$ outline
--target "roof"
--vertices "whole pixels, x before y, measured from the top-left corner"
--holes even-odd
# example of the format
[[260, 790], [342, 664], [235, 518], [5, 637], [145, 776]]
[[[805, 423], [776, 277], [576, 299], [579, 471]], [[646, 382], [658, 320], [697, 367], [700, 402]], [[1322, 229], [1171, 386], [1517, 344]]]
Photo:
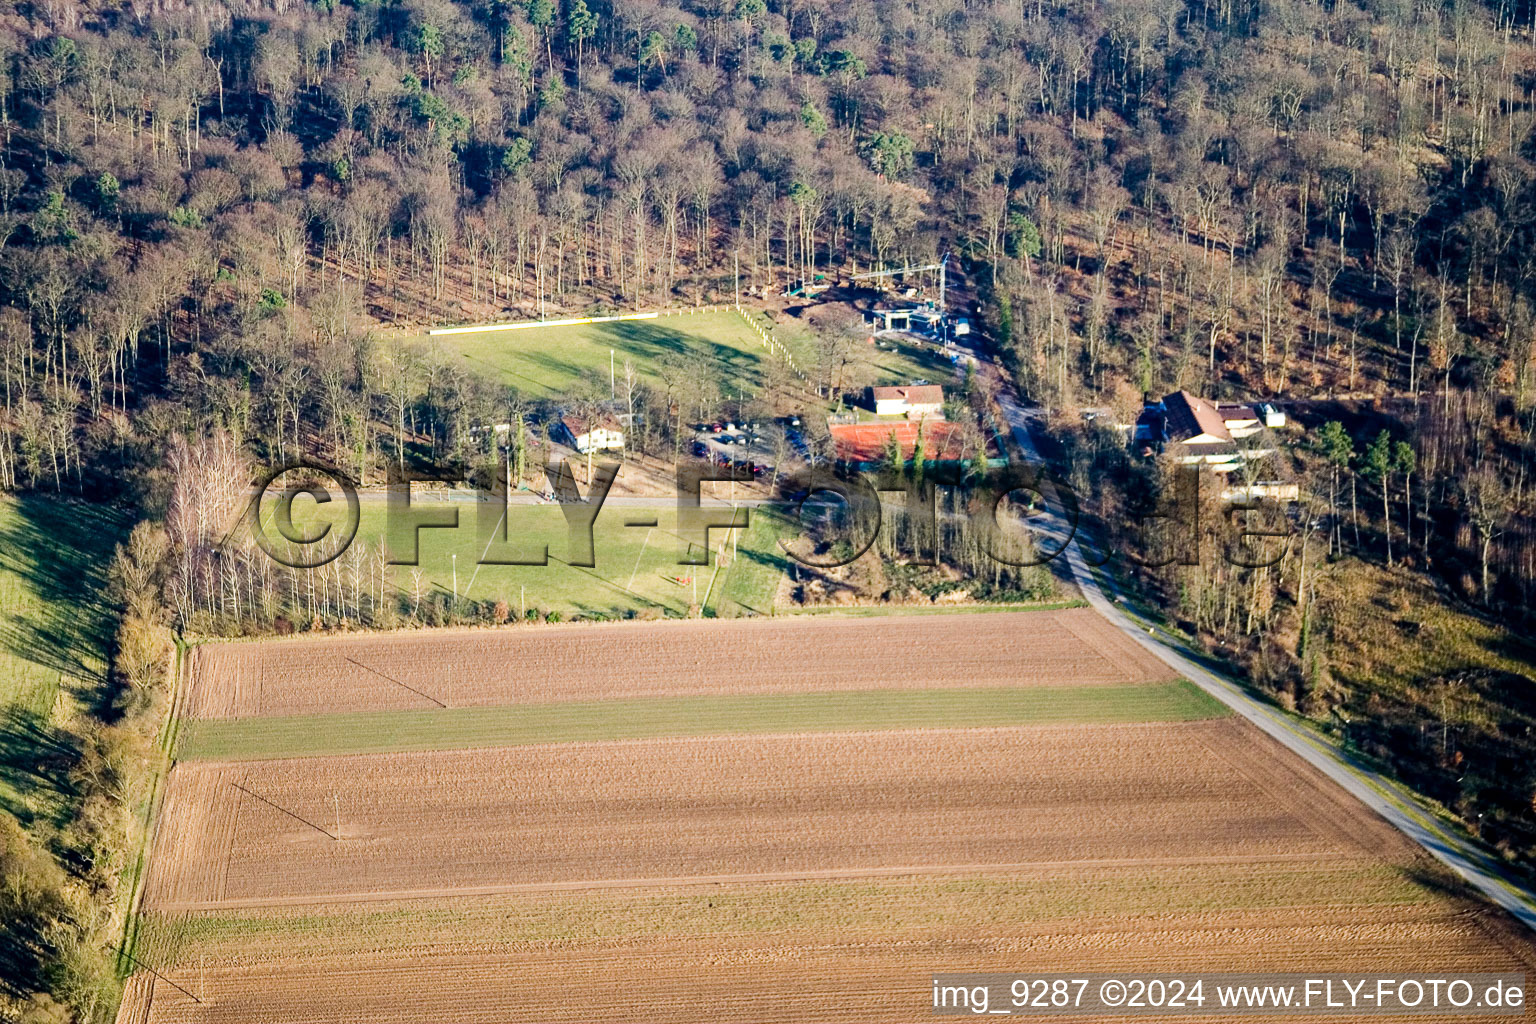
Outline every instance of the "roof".
[[1222, 442], [1210, 444], [1190, 445], [1181, 441], [1176, 441], [1169, 444], [1168, 451], [1176, 456], [1208, 458], [1220, 456], [1227, 457], [1235, 457], [1245, 454], [1244, 450], [1234, 442]]
[[910, 405], [925, 404], [943, 405], [943, 391], [941, 385], [925, 385], [884, 386], [871, 388], [872, 397], [875, 402], [896, 400], [903, 401]]
[[1222, 416], [1213, 404], [1182, 390], [1165, 396], [1164, 403], [1167, 414], [1167, 432], [1170, 440], [1181, 441], [1203, 434], [1231, 442], [1231, 435]]
[[[560, 421], [570, 433], [572, 437], [579, 437], [588, 432], [589, 426], [587, 422], [583, 417], [573, 414], [563, 414]], [[613, 421], [605, 417], [599, 417], [595, 423], [590, 425], [597, 429], [618, 430], [618, 425]]]

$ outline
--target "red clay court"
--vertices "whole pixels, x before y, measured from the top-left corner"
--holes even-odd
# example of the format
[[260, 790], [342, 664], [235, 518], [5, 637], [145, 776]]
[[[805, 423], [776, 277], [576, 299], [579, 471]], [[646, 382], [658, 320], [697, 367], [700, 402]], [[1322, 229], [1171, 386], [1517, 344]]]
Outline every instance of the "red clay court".
[[[888, 438], [895, 434], [904, 458], [911, 459], [915, 449], [919, 430], [919, 421], [898, 421], [831, 425], [830, 431], [834, 440], [838, 459], [855, 463], [877, 463], [883, 460]], [[962, 460], [967, 455], [963, 450], [963, 434], [960, 425], [942, 420], [925, 420], [920, 423], [927, 460]], [[994, 446], [989, 442], [989, 456]]]

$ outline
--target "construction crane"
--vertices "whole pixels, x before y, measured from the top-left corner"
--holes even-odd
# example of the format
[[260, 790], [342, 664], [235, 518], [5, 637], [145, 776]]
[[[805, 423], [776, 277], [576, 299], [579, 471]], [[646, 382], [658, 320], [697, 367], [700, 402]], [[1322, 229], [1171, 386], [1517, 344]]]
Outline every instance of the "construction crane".
[[946, 270], [951, 255], [946, 252], [938, 263], [925, 265], [909, 265], [900, 269], [884, 270], [852, 275], [852, 280], [871, 278], [900, 276], [911, 273], [937, 270], [939, 274], [939, 289], [938, 310], [941, 315], [945, 314]]

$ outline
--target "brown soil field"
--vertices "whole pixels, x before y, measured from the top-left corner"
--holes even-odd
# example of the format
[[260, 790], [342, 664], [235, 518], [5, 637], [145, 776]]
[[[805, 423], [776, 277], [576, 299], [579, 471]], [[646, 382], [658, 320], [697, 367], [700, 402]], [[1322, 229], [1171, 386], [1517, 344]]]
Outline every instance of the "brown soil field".
[[1529, 961], [1501, 947], [1502, 934], [1485, 931], [1448, 909], [1361, 908], [1346, 917], [1299, 908], [1266, 915], [1262, 923], [1236, 916], [1183, 919], [1162, 916], [1110, 924], [1070, 920], [994, 938], [995, 922], [983, 917], [968, 922], [990, 937], [926, 933], [901, 941], [872, 941], [831, 930], [819, 941], [794, 942], [767, 936], [710, 940], [707, 953], [689, 939], [662, 940], [633, 947], [490, 953], [468, 948], [348, 957], [186, 964], [181, 976], [201, 1004], [164, 983], [141, 983], [125, 1007], [124, 1024], [339, 1024], [358, 1021], [499, 1024], [509, 1021], [663, 1021], [908, 1022], [930, 1019], [928, 979], [934, 971], [1143, 972], [1243, 970], [1358, 972], [1365, 963], [1385, 971], [1424, 970], [1426, 948], [1432, 950], [1435, 970], [1529, 970]]
[[1315, 860], [1276, 859], [1214, 863], [1053, 864], [1002, 872], [907, 875], [828, 882], [740, 882], [315, 904], [150, 916], [138, 951], [167, 972], [162, 980], [137, 975], [121, 1020], [132, 1024], [385, 1021], [501, 1022], [506, 1021], [909, 1021], [926, 1018], [927, 977], [934, 971], [1081, 972], [1454, 970], [1527, 972], [1536, 962], [1528, 938], [1485, 910], [1437, 887], [1418, 862], [1395, 866], [1358, 851]]
[[[513, 1021], [887, 1022], [927, 1020], [933, 972], [1536, 972], [1536, 941], [1502, 914], [1473, 898], [1412, 843], [1248, 723], [1230, 718], [1190, 722], [721, 736], [177, 765], [169, 775], [154, 837], [134, 955], [151, 968], [131, 977], [119, 1024], [506, 1024]], [[212, 718], [422, 706], [417, 690], [447, 704], [541, 702], [692, 693], [1153, 681], [1169, 672], [1088, 611], [843, 620], [778, 620], [536, 628], [224, 645], [199, 650], [191, 709]]]
[[185, 762], [173, 771], [161, 817], [145, 905], [150, 909], [205, 909], [393, 895], [459, 894], [701, 880], [840, 877], [896, 872], [1070, 862], [1302, 859], [1313, 861], [1389, 848], [1407, 854], [1406, 842], [1385, 826], [1362, 828], [1339, 798], [1284, 760], [1267, 758], [1259, 734], [1231, 719], [1171, 725], [971, 729], [657, 740], [222, 764]]
[[521, 627], [202, 645], [193, 652], [192, 686], [182, 713], [198, 718], [228, 718], [515, 703], [534, 703], [714, 693], [761, 693], [957, 686], [1093, 685], [1169, 680], [1173, 672], [1092, 611], [1085, 609], [821, 620], [806, 617]]

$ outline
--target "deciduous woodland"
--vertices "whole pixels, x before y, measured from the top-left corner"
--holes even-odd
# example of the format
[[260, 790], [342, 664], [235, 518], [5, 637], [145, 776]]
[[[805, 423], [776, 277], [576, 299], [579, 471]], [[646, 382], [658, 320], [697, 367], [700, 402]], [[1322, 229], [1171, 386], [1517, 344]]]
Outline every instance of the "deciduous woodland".
[[1530, 5], [1294, 3], [631, 3], [206, 4], [112, 7], [67, 3], [13, 7], [3, 24], [5, 299], [0, 479], [9, 487], [97, 488], [122, 465], [146, 463], [167, 433], [213, 421], [273, 452], [310, 448], [354, 464], [378, 456], [382, 436], [405, 430], [457, 452], [501, 396], [457, 365], [392, 344], [368, 325], [731, 299], [737, 287], [773, 294], [801, 278], [955, 254], [977, 271], [1002, 345], [1028, 390], [1054, 407], [1164, 386], [1302, 397], [1329, 391], [1400, 393], [1469, 386], [1525, 397], [1531, 386], [1531, 324]]
[[[116, 1003], [114, 948], [136, 877], [137, 813], [145, 806], [173, 630], [190, 622], [188, 587], [221, 602], [206, 546], [250, 461], [306, 456], [377, 481], [386, 462], [434, 464], [488, 456], [485, 428], [507, 423], [508, 460], [538, 467], [531, 441], [559, 407], [593, 411], [615, 393], [583, 383], [538, 398], [415, 335], [428, 324], [735, 302], [776, 307], [796, 284], [951, 256], [980, 328], [1022, 393], [1055, 416], [1062, 457], [1106, 519], [1135, 504], [1119, 485], [1158, 473], [1076, 416], [1083, 406], [1134, 417], [1142, 394], [1182, 388], [1217, 399], [1290, 401], [1299, 425], [1264, 473], [1300, 481], [1307, 527], [1297, 556], [1273, 570], [1150, 571], [1129, 582], [1277, 696], [1335, 726], [1472, 823], [1515, 861], [1536, 849], [1528, 651], [1516, 640], [1536, 585], [1536, 539], [1530, 527], [1536, 340], [1533, 0], [972, 0], [360, 0], [94, 3], [0, 2], [0, 488], [115, 501], [146, 519], [114, 561], [112, 597], [122, 613], [110, 673], [74, 694], [78, 713], [46, 721], [59, 802], [45, 815], [0, 809], [0, 1018], [104, 1020]], [[813, 394], [842, 393], [861, 327], [830, 318], [814, 326], [799, 376], [774, 368], [750, 394], [709, 361], [664, 354], [653, 379], [625, 373], [625, 406], [644, 423], [634, 447], [655, 458], [678, 453], [686, 420], [795, 411]], [[5, 735], [30, 755], [40, 741], [27, 717]]]

